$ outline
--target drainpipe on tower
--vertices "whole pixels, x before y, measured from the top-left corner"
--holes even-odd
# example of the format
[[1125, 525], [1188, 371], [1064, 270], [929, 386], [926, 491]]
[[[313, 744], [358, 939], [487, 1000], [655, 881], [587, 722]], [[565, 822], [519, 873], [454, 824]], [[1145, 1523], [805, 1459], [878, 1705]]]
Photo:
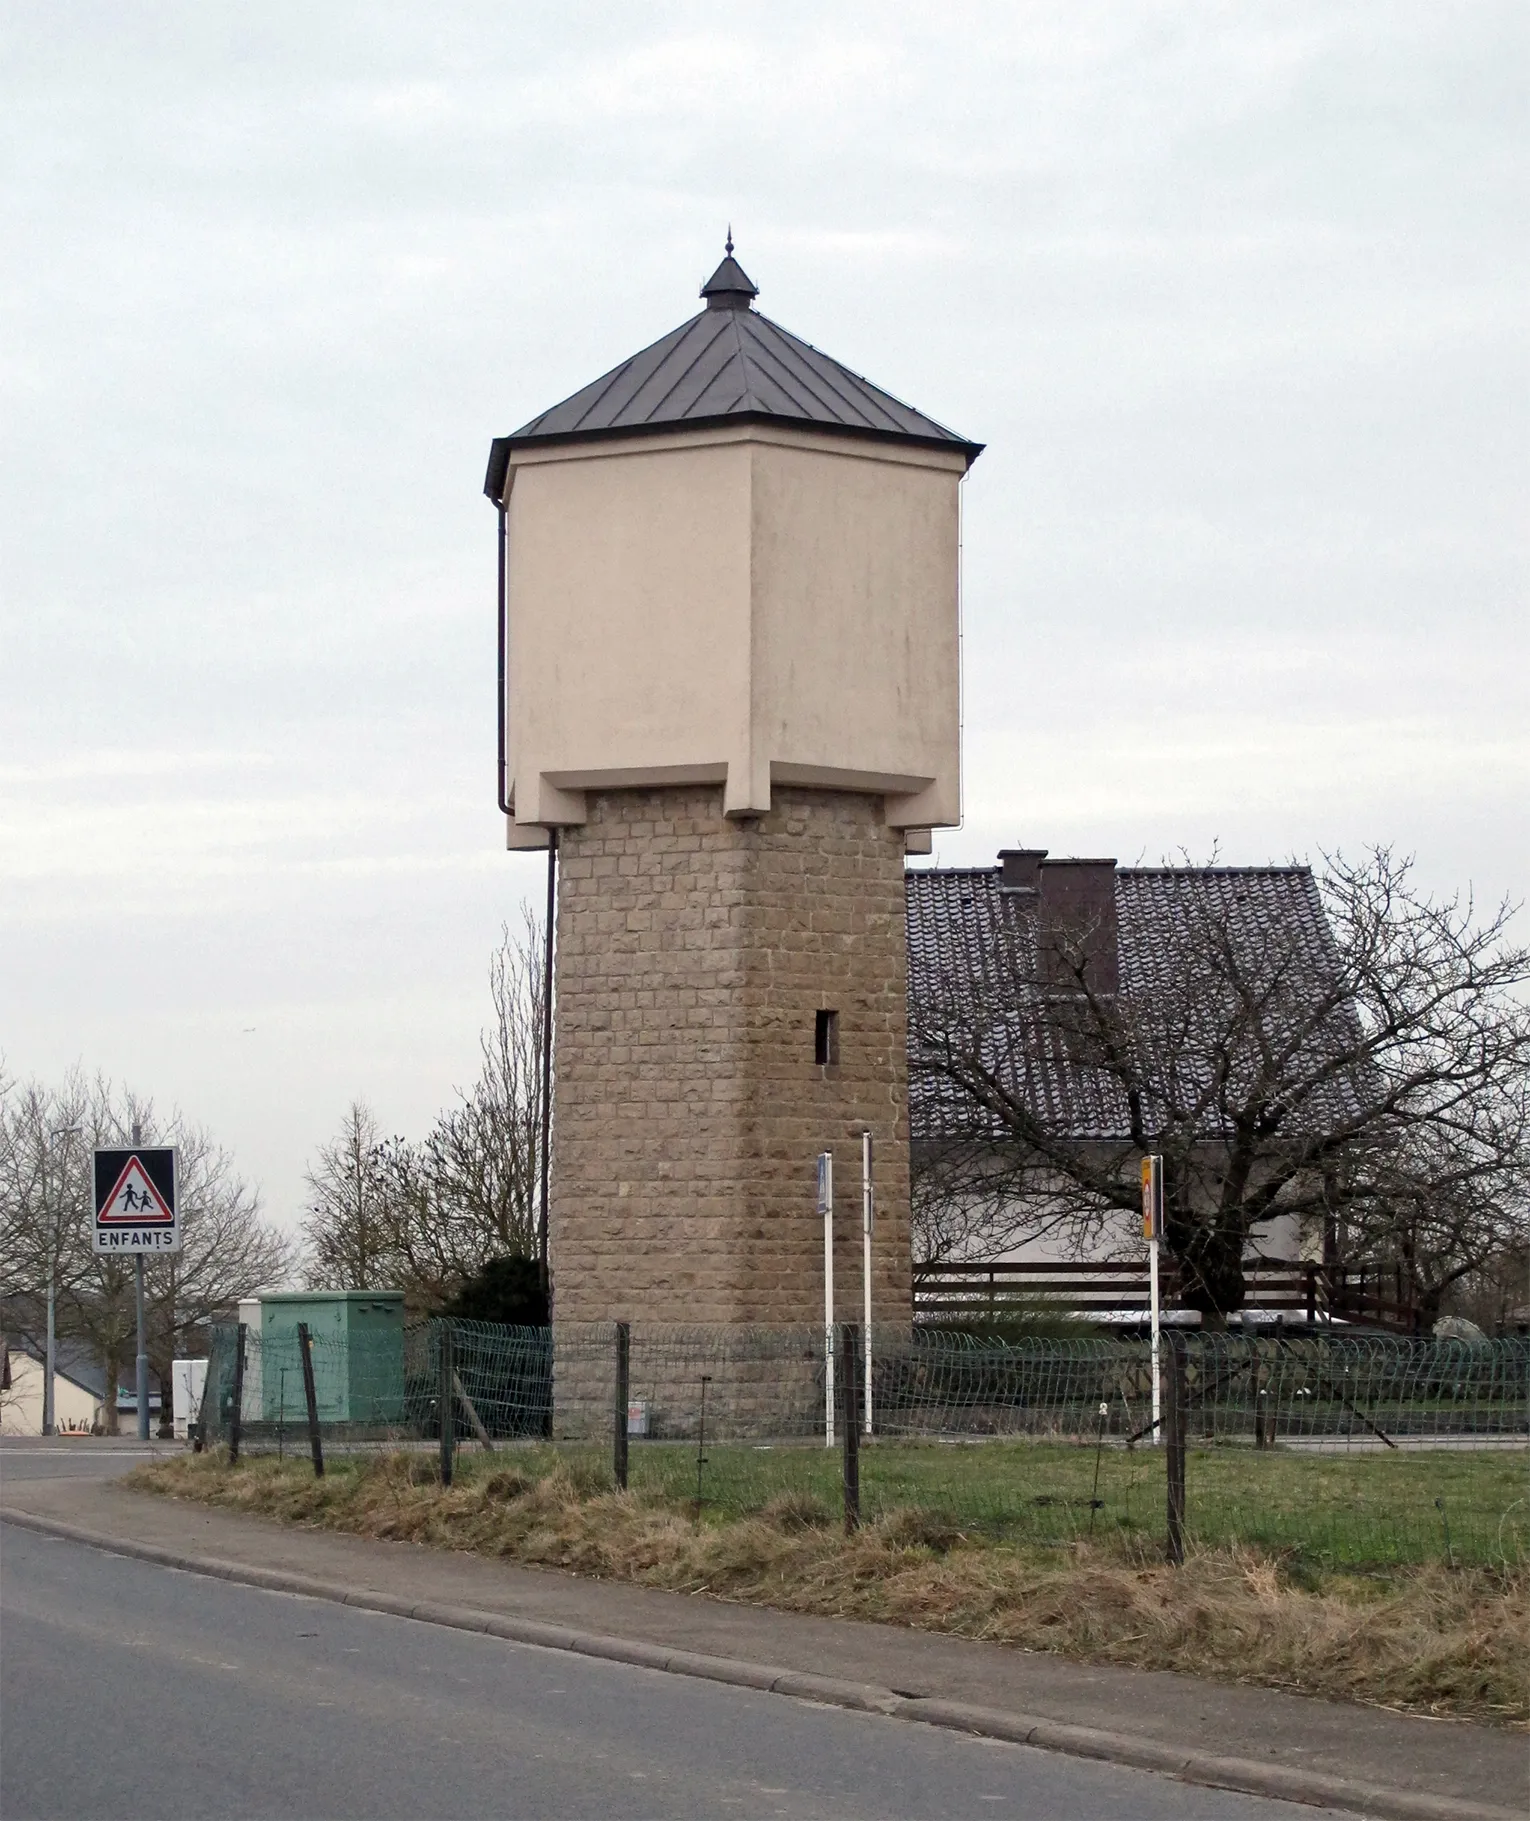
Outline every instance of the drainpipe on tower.
[[[549, 828], [544, 945], [540, 1129], [540, 1153], [537, 1258], [542, 1289], [550, 1310], [549, 1256], [548, 1252], [551, 1097], [551, 1065], [553, 1026], [553, 968], [556, 910], [556, 886], [558, 835], [556, 828]], [[507, 509], [504, 497], [498, 502], [497, 619], [497, 650], [498, 808], [508, 819], [513, 813], [508, 791], [507, 723]]]

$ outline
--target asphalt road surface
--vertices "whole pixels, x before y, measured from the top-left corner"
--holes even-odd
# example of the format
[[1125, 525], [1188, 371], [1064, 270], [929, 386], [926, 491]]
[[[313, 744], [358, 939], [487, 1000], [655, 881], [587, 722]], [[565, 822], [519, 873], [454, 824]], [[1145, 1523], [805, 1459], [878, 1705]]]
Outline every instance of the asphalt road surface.
[[55, 1439], [0, 1437], [0, 1493], [7, 1482], [48, 1478], [117, 1478], [157, 1454], [177, 1454], [183, 1451], [181, 1444], [168, 1442], [143, 1444], [132, 1438], [105, 1438], [87, 1437]]
[[1091, 1821], [1313, 1821], [1314, 1809], [1178, 1784], [1153, 1775], [508, 1642], [181, 1573], [0, 1525], [0, 1811], [7, 1821], [235, 1817], [696, 1817], [1068, 1817]]

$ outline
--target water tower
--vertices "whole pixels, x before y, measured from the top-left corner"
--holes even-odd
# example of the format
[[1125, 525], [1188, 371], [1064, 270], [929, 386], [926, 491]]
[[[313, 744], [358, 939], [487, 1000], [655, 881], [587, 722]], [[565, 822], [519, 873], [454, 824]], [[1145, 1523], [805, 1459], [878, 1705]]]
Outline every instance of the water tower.
[[493, 446], [485, 489], [500, 511], [505, 605], [505, 778], [511, 848], [557, 846], [555, 1076], [549, 1229], [556, 1321], [821, 1322], [823, 1228], [815, 1213], [814, 1156], [835, 1153], [844, 1251], [835, 1268], [846, 1320], [860, 1313], [860, 1132], [874, 1133], [877, 1189], [874, 1302], [879, 1321], [910, 1315], [904, 857], [960, 818], [959, 483], [980, 450], [764, 317], [730, 243], [696, 316]]

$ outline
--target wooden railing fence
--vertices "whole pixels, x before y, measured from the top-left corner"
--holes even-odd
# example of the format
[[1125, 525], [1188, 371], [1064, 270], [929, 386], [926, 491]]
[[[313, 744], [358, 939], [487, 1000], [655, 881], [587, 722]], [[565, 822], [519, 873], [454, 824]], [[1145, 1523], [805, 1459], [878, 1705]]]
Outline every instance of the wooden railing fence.
[[[928, 1319], [1002, 1314], [1037, 1305], [1082, 1316], [1146, 1313], [1149, 1303], [1149, 1276], [1146, 1261], [1051, 1262], [976, 1261], [915, 1267], [914, 1300], [916, 1316]], [[1419, 1312], [1406, 1301], [1403, 1285], [1393, 1273], [1309, 1262], [1252, 1258], [1245, 1262], [1246, 1307], [1313, 1323], [1335, 1321], [1409, 1334], [1419, 1332]], [[1182, 1307], [1180, 1274], [1167, 1262], [1160, 1273], [1163, 1308], [1171, 1311]]]

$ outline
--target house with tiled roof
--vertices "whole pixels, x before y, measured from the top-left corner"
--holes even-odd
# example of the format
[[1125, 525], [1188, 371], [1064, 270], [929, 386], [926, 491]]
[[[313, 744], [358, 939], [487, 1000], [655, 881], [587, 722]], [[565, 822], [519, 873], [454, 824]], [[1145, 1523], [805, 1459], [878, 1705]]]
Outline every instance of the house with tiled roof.
[[[1330, 995], [1341, 969], [1315, 877], [1307, 866], [1119, 866], [1111, 859], [1054, 859], [1041, 849], [1003, 851], [992, 868], [912, 869], [906, 875], [910, 1034], [910, 1131], [915, 1170], [955, 1151], [1002, 1154], [1029, 1120], [1053, 1142], [1079, 1147], [1133, 1178], [1141, 1155], [1133, 1132], [1157, 1133], [1187, 1101], [1206, 1105], [1208, 1134], [1215, 1137], [1215, 1083], [1193, 1079], [1217, 1057], [1232, 1076], [1245, 1064], [1222, 1034], [1237, 1027], [1239, 1008], [1226, 1001], [1245, 981], [1261, 983], [1263, 1023], [1278, 1033], [1284, 1023], [1306, 1047], [1342, 1055], [1353, 1041], [1353, 1009]], [[1143, 1251], [1138, 1223], [1124, 1208], [1086, 1230], [1041, 1189], [1029, 1223], [1015, 1206], [991, 1226], [1007, 1235], [998, 1257], [1120, 1259]], [[1249, 1235], [1250, 1255], [1293, 1261], [1320, 1253], [1323, 1238], [1295, 1217], [1278, 1214]], [[1121, 1069], [1110, 1067], [1093, 1034], [1117, 1018], [1138, 1044], [1173, 1059], [1159, 1075], [1147, 1067], [1128, 1094]], [[1343, 1069], [1316, 1069], [1300, 1119], [1341, 1119], [1356, 1097]], [[992, 1091], [975, 1095], [933, 1052], [953, 1029], [983, 1055], [979, 1072]], [[1226, 966], [1206, 966], [1207, 949], [1225, 944]], [[1058, 1015], [1059, 1004], [1087, 1009]]]
[[[0, 1297], [0, 1435], [42, 1435], [45, 1398], [45, 1349], [43, 1311], [38, 1300], [25, 1295]], [[78, 1334], [60, 1334], [56, 1339], [54, 1359], [54, 1422], [58, 1434], [85, 1435], [102, 1432], [108, 1377], [94, 1348]], [[117, 1395], [118, 1421], [125, 1429], [133, 1425], [136, 1409], [136, 1387], [119, 1383]], [[149, 1393], [150, 1413], [157, 1417], [160, 1400], [156, 1389]]]
[[[45, 1372], [42, 1348], [28, 1338], [0, 1333], [0, 1433], [9, 1436], [42, 1435]], [[57, 1434], [87, 1435], [101, 1431], [105, 1376], [89, 1350], [70, 1340], [61, 1340], [56, 1349], [54, 1383], [54, 1417]]]

